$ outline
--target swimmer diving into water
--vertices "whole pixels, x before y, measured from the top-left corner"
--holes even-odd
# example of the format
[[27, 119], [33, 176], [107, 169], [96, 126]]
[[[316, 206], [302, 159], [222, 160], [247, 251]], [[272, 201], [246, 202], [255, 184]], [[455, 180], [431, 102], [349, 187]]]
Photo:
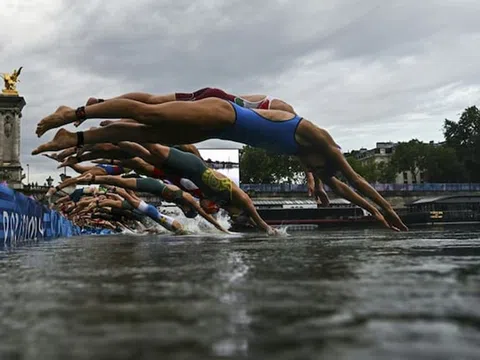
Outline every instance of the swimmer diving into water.
[[[267, 95], [242, 95], [238, 96], [225, 92], [223, 89], [207, 87], [190, 93], [173, 93], [165, 95], [158, 95], [140, 92], [124, 94], [113, 99], [128, 99], [138, 101], [147, 104], [157, 105], [175, 101], [196, 101], [208, 98], [217, 98], [233, 102], [242, 107], [251, 109], [280, 110], [296, 115], [293, 107], [283, 100]], [[329, 199], [319, 178], [314, 178], [312, 172], [305, 169], [308, 190], [309, 196], [314, 196], [318, 204], [324, 206], [329, 206]], [[86, 105], [91, 105], [109, 100], [95, 98], [89, 98]], [[100, 124], [103, 126], [119, 121], [125, 121], [130, 122], [135, 120], [127, 119], [123, 119], [115, 121], [111, 120], [104, 121]], [[80, 120], [75, 122], [76, 127], [83, 122]], [[197, 150], [195, 154], [201, 157]], [[193, 145], [184, 145], [190, 146], [196, 149]]]
[[151, 105], [128, 99], [115, 99], [75, 109], [64, 106], [59, 107], [56, 112], [41, 120], [37, 127], [37, 135], [41, 136], [48, 130], [67, 124], [92, 118], [111, 119], [124, 118], [133, 119], [141, 124], [129, 123], [117, 123], [83, 132], [71, 133], [64, 129], [59, 130], [52, 141], [40, 146], [31, 153], [35, 155], [47, 151], [61, 150], [74, 146], [106, 142], [132, 141], [140, 143], [189, 144], [215, 138], [238, 142], [278, 153], [298, 156], [313, 174], [329, 186], [338, 186], [339, 179], [333, 180], [336, 172], [340, 172], [354, 188], [382, 209], [390, 228], [394, 230], [408, 230], [390, 204], [364, 179], [352, 169], [329, 133], [308, 120], [281, 110], [255, 110], [244, 108], [232, 102], [216, 98], [209, 98], [193, 102], [175, 101], [157, 105]]

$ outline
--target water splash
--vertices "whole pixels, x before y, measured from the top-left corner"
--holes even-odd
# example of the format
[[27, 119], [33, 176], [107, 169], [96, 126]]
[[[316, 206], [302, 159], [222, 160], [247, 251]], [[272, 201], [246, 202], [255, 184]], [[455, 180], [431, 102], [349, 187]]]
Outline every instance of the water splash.
[[[177, 207], [169, 207], [165, 206], [158, 209], [164, 214], [171, 216], [181, 223], [188, 232], [192, 234], [210, 234], [214, 235], [216, 234], [227, 235], [222, 232], [209, 223], [199, 215], [194, 218], [187, 218], [181, 210]], [[215, 217], [218, 222], [223, 228], [228, 229], [230, 226], [229, 217], [225, 211], [221, 210]]]

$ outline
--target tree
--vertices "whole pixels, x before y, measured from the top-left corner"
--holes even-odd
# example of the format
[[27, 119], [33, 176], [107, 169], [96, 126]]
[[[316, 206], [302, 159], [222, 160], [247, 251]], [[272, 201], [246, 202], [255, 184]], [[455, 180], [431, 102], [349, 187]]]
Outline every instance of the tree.
[[396, 174], [395, 169], [387, 162], [376, 162], [372, 159], [362, 162], [357, 159], [351, 153], [346, 156], [346, 158], [350, 165], [355, 171], [369, 182], [374, 183], [374, 182], [387, 183], [394, 181]]
[[464, 182], [467, 178], [464, 167], [457, 157], [455, 150], [448, 146], [444, 145], [440, 146], [428, 145], [426, 158], [427, 160], [425, 169], [426, 177], [425, 176], [426, 181], [433, 183]]
[[427, 161], [427, 144], [424, 143], [416, 139], [413, 139], [408, 142], [401, 142], [396, 146], [390, 162], [392, 169], [397, 173], [406, 171], [410, 171], [413, 177], [416, 179], [419, 173], [425, 170]]
[[397, 173], [394, 168], [390, 162], [383, 161], [378, 163], [377, 162], [378, 182], [381, 183], [392, 183], [396, 180]]
[[455, 150], [458, 159], [463, 166], [467, 175], [467, 179], [471, 182], [480, 182], [480, 111], [475, 105], [464, 110], [458, 122], [456, 122], [446, 119], [444, 123], [444, 135], [447, 146], [448, 146]]
[[268, 152], [263, 149], [246, 146], [241, 150], [239, 163], [240, 167], [240, 181], [243, 183], [254, 183], [265, 184], [285, 182], [295, 182], [304, 180], [304, 170], [298, 158], [291, 156], [277, 154]]
[[273, 174], [273, 162], [271, 157], [262, 149], [245, 146], [240, 153], [239, 165], [240, 169], [240, 181], [243, 183], [254, 183], [265, 184], [272, 183], [274, 179]]

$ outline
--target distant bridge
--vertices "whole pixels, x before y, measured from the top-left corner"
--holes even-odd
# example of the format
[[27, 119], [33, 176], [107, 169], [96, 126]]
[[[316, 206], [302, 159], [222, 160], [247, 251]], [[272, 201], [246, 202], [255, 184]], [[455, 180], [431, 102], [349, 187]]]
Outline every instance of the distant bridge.
[[[449, 195], [464, 194], [480, 194], [480, 184], [476, 183], [426, 183], [424, 184], [370, 184], [384, 197], [395, 206], [402, 206], [406, 203], [416, 200], [420, 198]], [[304, 199], [308, 197], [306, 184], [241, 184], [241, 188], [251, 196], [254, 200], [264, 198]], [[37, 187], [27, 187], [20, 191], [28, 195], [32, 195], [41, 201], [49, 187], [39, 186]], [[162, 203], [161, 199], [157, 196], [147, 193], [139, 193], [138, 195], [145, 201], [157, 206]], [[336, 197], [326, 185], [325, 188], [333, 200]]]
[[[370, 184], [374, 188], [394, 206], [399, 207], [403, 206], [407, 203], [417, 200], [421, 198], [462, 194], [480, 194], [480, 184], [476, 183], [425, 183], [423, 184]], [[307, 188], [306, 184], [242, 184], [241, 187], [252, 199], [265, 198], [293, 198], [298, 199], [307, 198]], [[325, 187], [326, 191], [333, 200], [336, 197], [326, 185]]]
[[[480, 194], [480, 184], [460, 183], [430, 183], [426, 184], [371, 184], [377, 191], [395, 206], [402, 206], [406, 203], [416, 200], [420, 198], [429, 197], [470, 193], [475, 194]], [[241, 184], [241, 188], [251, 196], [254, 201], [264, 198], [304, 199], [308, 197], [306, 184]], [[139, 196], [145, 201], [157, 205], [161, 205], [161, 198], [149, 194], [143, 193]], [[333, 200], [336, 197], [326, 185], [325, 188]]]
[[[464, 192], [480, 192], [480, 183], [425, 183], [423, 184], [369, 184], [376, 190], [381, 193], [397, 193], [402, 194], [409, 193], [425, 193]], [[307, 188], [306, 184], [241, 184], [241, 188], [248, 193], [303, 193], [307, 191]], [[329, 186], [325, 186], [326, 191], [330, 191]]]

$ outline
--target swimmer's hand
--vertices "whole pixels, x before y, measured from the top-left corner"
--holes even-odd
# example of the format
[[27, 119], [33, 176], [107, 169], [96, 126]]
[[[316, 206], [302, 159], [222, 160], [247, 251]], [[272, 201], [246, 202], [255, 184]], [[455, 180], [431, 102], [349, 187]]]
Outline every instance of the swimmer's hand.
[[398, 232], [400, 230], [388, 223], [385, 218], [380, 211], [376, 210], [375, 213], [371, 214], [385, 227], [391, 229]]
[[271, 227], [267, 230], [267, 234], [270, 236], [275, 236], [280, 234], [280, 232], [278, 230]]
[[42, 154], [41, 155], [54, 160], [59, 161], [58, 155], [56, 153], [48, 154], [44, 154], [46, 153]]
[[56, 189], [53, 187], [51, 187], [47, 192], [45, 196], [47, 197], [45, 198], [51, 198], [53, 195], [54, 194], [56, 193]]
[[390, 209], [390, 210], [386, 212], [385, 216], [391, 228], [397, 231], [406, 231], [410, 230], [408, 228], [403, 222], [396, 212], [392, 209]]
[[178, 230], [177, 230], [173, 233], [176, 235], [188, 235], [191, 233], [184, 229], [180, 229]]
[[408, 227], [404, 224], [400, 218], [393, 209], [392, 210], [387, 212], [385, 216], [379, 211], [376, 211], [373, 215], [376, 219], [382, 223], [385, 227], [397, 232], [404, 231], [408, 231]]

